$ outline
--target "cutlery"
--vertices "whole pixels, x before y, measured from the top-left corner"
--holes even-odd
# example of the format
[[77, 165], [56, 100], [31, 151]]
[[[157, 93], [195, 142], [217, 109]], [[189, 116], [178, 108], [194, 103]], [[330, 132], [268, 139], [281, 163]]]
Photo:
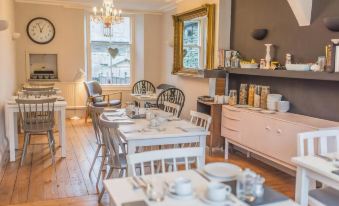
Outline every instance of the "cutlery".
[[195, 170], [196, 174], [197, 173], [202, 177], [209, 182], [211, 181], [204, 173], [198, 170]]
[[329, 162], [332, 162], [334, 160], [336, 160], [329, 157], [323, 155], [317, 154], [315, 156], [325, 160]]
[[178, 126], [176, 128], [184, 132], [188, 132], [186, 130]]
[[133, 179], [128, 179], [131, 184], [133, 188], [133, 190], [141, 189], [140, 188], [140, 187], [136, 181], [132, 178]]

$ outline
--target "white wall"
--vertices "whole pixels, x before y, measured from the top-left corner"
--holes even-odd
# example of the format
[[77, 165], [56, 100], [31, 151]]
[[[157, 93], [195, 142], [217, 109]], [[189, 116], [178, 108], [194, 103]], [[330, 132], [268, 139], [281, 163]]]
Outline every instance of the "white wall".
[[0, 86], [1, 90], [0, 95], [0, 162], [3, 159], [4, 153], [7, 148], [7, 142], [5, 136], [4, 106], [7, 100], [14, 92], [16, 88], [15, 50], [15, 43], [12, 39], [12, 34], [15, 28], [14, 9], [14, 0], [0, 0], [0, 19], [6, 19], [9, 23], [9, 28], [4, 31], [0, 31]]
[[135, 62], [136, 81], [139, 80], [145, 79], [152, 82], [156, 86], [161, 83], [160, 79], [161, 67], [161, 53], [162, 25], [162, 15], [154, 14], [139, 14], [135, 16], [135, 47], [136, 45], [135, 54]]
[[[86, 63], [85, 53], [86, 51], [85, 34], [85, 11], [82, 9], [66, 8], [61, 6], [33, 4], [23, 3], [15, 3], [15, 12], [21, 15], [17, 15], [17, 23], [16, 28], [22, 35], [17, 43], [17, 55], [18, 85], [25, 83], [27, 78], [25, 74], [26, 60], [26, 52], [51, 53], [58, 53], [59, 83], [56, 84], [62, 91], [66, 98], [69, 108], [81, 108], [85, 105], [86, 95], [85, 91], [81, 85], [77, 87], [77, 101], [75, 102], [73, 92], [74, 88], [73, 79], [79, 68], [85, 69]], [[160, 74], [160, 47], [161, 15], [145, 14], [131, 14], [135, 24], [134, 39], [135, 47], [132, 56], [134, 59], [133, 65], [134, 69], [132, 79], [136, 81], [142, 79], [148, 79], [156, 85], [160, 82], [159, 78]], [[56, 30], [56, 35], [54, 40], [48, 44], [44, 45], [40, 45], [35, 43], [30, 40], [26, 33], [26, 27], [28, 22], [35, 17], [45, 17], [52, 21]], [[117, 88], [117, 90], [123, 89], [123, 101], [129, 101], [130, 88]], [[108, 88], [107, 94], [114, 89]]]
[[173, 47], [169, 46], [169, 42], [173, 41], [173, 30], [172, 15], [196, 8], [204, 4], [209, 3], [215, 3], [217, 7], [216, 10], [216, 35], [215, 49], [216, 47], [215, 56], [215, 65], [217, 65], [218, 35], [218, 28], [219, 20], [218, 16], [219, 0], [186, 0], [178, 3], [176, 9], [172, 11], [167, 12], [163, 15], [162, 30], [162, 62], [161, 66], [162, 70], [161, 75], [161, 80], [162, 82], [174, 85], [182, 90], [185, 94], [186, 98], [185, 105], [182, 112], [182, 117], [189, 117], [189, 110], [196, 110], [196, 100], [198, 96], [207, 95], [209, 94], [208, 87], [209, 89], [208, 79], [201, 79], [189, 77], [184, 77], [175, 75], [171, 75], [173, 64]]

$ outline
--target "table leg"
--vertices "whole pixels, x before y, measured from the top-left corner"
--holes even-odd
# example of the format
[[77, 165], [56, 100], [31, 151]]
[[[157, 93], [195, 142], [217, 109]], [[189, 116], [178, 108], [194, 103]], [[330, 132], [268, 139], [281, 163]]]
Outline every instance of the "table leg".
[[306, 206], [308, 205], [308, 201], [309, 183], [309, 179], [307, 176], [306, 171], [304, 168], [298, 167], [297, 170], [296, 183], [295, 198], [296, 202], [300, 204], [302, 206]]
[[67, 145], [66, 140], [65, 123], [66, 116], [65, 111], [65, 107], [58, 112], [59, 113], [58, 122], [59, 137], [59, 141], [61, 146], [61, 157], [66, 157]]
[[6, 108], [5, 111], [6, 115], [5, 113], [7, 123], [8, 131], [7, 130], [7, 135], [9, 146], [10, 157], [10, 161], [13, 162], [16, 160], [15, 147], [15, 133], [17, 132], [17, 128], [15, 128], [16, 122], [15, 124], [15, 120], [16, 118], [14, 116], [15, 114], [13, 110]]
[[206, 148], [206, 136], [200, 136], [199, 139], [200, 139], [199, 142], [200, 147], [204, 148], [203, 149], [203, 158], [201, 160], [200, 166], [203, 167], [204, 167], [205, 163], [205, 160], [206, 156], [205, 158]]
[[17, 119], [18, 116], [16, 112], [13, 112], [13, 116], [14, 132], [14, 137], [15, 145], [15, 149], [19, 149], [18, 144], [18, 123], [17, 125], [18, 121], [18, 117]]
[[225, 147], [224, 154], [224, 158], [226, 161], [229, 157], [229, 143], [226, 137], [225, 140]]
[[[136, 152], [136, 148], [135, 143], [130, 141], [129, 143], [128, 141], [128, 149], [127, 153], [128, 152], [127, 154], [134, 154]], [[133, 176], [133, 172], [132, 167], [129, 166], [131, 165], [127, 165], [127, 175], [129, 176]]]

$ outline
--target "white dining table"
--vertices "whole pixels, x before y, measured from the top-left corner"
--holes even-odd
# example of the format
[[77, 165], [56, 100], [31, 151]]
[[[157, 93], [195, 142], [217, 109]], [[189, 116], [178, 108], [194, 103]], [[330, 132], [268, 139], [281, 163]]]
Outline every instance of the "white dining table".
[[331, 172], [335, 170], [338, 170], [331, 161], [328, 161], [322, 158], [315, 156], [306, 156], [296, 157], [292, 158], [292, 162], [296, 164], [297, 168], [296, 185], [295, 197], [297, 202], [302, 206], [308, 206], [308, 196], [309, 190], [315, 188], [310, 188], [311, 181], [319, 181], [325, 185], [339, 190], [339, 176]]
[[135, 94], [131, 93], [130, 96], [131, 94], [132, 99], [138, 102], [140, 106], [140, 107], [144, 107], [145, 103], [148, 102], [154, 103], [157, 99], [158, 95], [156, 93], [152, 94]]
[[[10, 161], [13, 162], [16, 160], [16, 149], [18, 149], [18, 126], [17, 124], [19, 108], [17, 103], [15, 102], [15, 98], [13, 98], [7, 102], [5, 106], [5, 114], [6, 132], [6, 136], [8, 140], [9, 143]], [[58, 115], [58, 123], [59, 139], [59, 143], [61, 147], [61, 155], [62, 157], [66, 157], [67, 144], [66, 141], [66, 128], [65, 124], [66, 116], [66, 109], [67, 103], [64, 99], [63, 101], [56, 101], [54, 108], [55, 111]]]
[[[147, 198], [144, 192], [140, 189], [133, 189], [132, 177], [111, 179], [104, 181], [104, 186], [109, 195], [110, 206], [122, 206], [124, 203], [138, 201], [145, 201], [148, 205], [161, 206], [187, 206], [191, 205], [198, 206], [203, 206], [208, 205], [202, 199], [206, 192], [207, 186], [209, 182], [198, 173], [194, 170], [190, 170], [186, 171], [172, 172], [169, 173], [150, 175], [142, 177], [147, 181], [150, 181], [155, 178], [159, 179], [170, 184], [178, 177], [183, 177], [191, 179], [193, 189], [195, 194], [195, 198], [184, 200], [180, 200], [176, 199], [166, 196], [163, 202], [150, 202]], [[291, 200], [285, 200], [280, 202], [262, 205], [263, 206], [297, 206], [297, 204]], [[238, 200], [232, 193], [229, 197], [231, 201], [235, 203], [234, 205], [239, 206], [247, 206], [247, 204]]]
[[[203, 153], [204, 155], [200, 163], [203, 166], [205, 163], [205, 157], [206, 137], [209, 133], [209, 132], [200, 127], [196, 126], [187, 120], [165, 121], [157, 128], [149, 128], [150, 121], [144, 119], [133, 119], [133, 124], [123, 124], [119, 126], [119, 130], [122, 138], [127, 142], [128, 148], [128, 154], [136, 153], [138, 147], [169, 145], [181, 144], [190, 143], [199, 143], [199, 147], [203, 148], [204, 152]], [[165, 117], [168, 117], [172, 114], [164, 112], [160, 110], [157, 110], [158, 115]], [[132, 171], [128, 167], [128, 174], [131, 175]], [[109, 120], [113, 120], [115, 118], [110, 118], [110, 116], [106, 116]]]

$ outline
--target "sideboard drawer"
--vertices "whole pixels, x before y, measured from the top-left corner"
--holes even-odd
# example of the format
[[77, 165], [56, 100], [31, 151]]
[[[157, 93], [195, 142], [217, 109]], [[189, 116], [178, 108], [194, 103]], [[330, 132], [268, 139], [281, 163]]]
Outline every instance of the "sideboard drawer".
[[240, 121], [239, 119], [227, 117], [223, 115], [222, 118], [222, 126], [225, 127], [231, 128], [236, 130], [240, 131]]
[[223, 116], [230, 117], [228, 118], [239, 119], [240, 121], [241, 116], [241, 112], [238, 108], [230, 106], [223, 106], [222, 110]]
[[221, 134], [222, 136], [232, 140], [240, 143], [241, 142], [241, 138], [240, 131], [237, 130], [232, 128], [222, 126], [221, 130]]

